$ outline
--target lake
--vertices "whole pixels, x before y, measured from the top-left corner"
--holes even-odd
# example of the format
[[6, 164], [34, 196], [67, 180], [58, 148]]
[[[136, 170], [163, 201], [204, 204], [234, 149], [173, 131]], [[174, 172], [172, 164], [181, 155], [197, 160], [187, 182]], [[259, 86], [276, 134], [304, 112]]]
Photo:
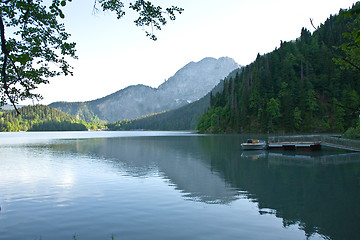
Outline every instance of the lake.
[[0, 133], [0, 239], [30, 239], [55, 240], [116, 239], [304, 239], [360, 239], [360, 154], [326, 149], [320, 152], [270, 151], [242, 151], [240, 144], [250, 136], [244, 135], [201, 135], [184, 132], [56, 132], [30, 133]]

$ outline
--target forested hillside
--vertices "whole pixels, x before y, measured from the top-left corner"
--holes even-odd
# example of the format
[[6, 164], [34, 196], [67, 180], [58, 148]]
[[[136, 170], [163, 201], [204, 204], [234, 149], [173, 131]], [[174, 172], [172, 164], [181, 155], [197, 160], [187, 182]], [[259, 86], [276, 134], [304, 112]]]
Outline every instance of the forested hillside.
[[[163, 131], [180, 130], [188, 130], [195, 129], [198, 119], [202, 113], [206, 111], [206, 107], [199, 106], [199, 101], [195, 102], [175, 110], [167, 111], [148, 115], [132, 120], [125, 120], [119, 121], [112, 123], [108, 123], [107, 126], [108, 129], [114, 131], [135, 130], [139, 129], [148, 130], [159, 130]], [[205, 102], [201, 101], [200, 105]]]
[[242, 72], [224, 82], [224, 90], [211, 98], [211, 107], [207, 113], [202, 115], [196, 128], [202, 132], [262, 132], [266, 133], [277, 132], [342, 132], [357, 121], [360, 101], [360, 72], [349, 68], [345, 69], [336, 64], [333, 59], [341, 55], [341, 48], [335, 48], [345, 42], [346, 37], [343, 33], [350, 32], [359, 27], [359, 23], [350, 16], [342, 14], [331, 17], [312, 34], [306, 29], [301, 29], [301, 36], [296, 40], [289, 42], [281, 42], [281, 46], [270, 53], [260, 56], [251, 64], [245, 67]]
[[89, 129], [96, 129], [101, 128], [101, 125], [92, 123], [88, 123], [84, 121], [76, 119], [70, 115], [53, 108], [47, 106], [39, 105], [34, 106], [26, 106], [19, 109], [20, 114], [19, 116], [15, 110], [8, 110], [0, 112], [0, 131], [3, 132], [26, 131], [85, 131]]

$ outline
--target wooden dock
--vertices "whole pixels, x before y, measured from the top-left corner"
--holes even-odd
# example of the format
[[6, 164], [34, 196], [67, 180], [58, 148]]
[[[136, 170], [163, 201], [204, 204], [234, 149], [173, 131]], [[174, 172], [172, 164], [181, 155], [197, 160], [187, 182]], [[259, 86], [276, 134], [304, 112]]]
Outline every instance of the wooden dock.
[[337, 136], [321, 135], [303, 135], [299, 136], [284, 136], [268, 137], [268, 149], [272, 149], [295, 150], [305, 150], [316, 151], [321, 150], [322, 146], [336, 148], [351, 151], [355, 151], [360, 152], [360, 141], [358, 140], [344, 139]]
[[321, 150], [321, 143], [315, 142], [278, 142], [276, 143], [269, 143], [268, 145], [268, 149], [274, 149], [293, 150], [307, 150], [316, 151]]

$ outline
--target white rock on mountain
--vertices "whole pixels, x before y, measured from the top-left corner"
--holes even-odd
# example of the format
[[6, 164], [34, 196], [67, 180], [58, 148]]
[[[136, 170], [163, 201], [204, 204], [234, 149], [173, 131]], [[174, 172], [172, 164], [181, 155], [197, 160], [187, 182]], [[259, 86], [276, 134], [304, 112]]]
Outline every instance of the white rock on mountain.
[[173, 98], [180, 99], [184, 101], [191, 102], [199, 99], [208, 93], [212, 88], [218, 84], [220, 80], [226, 77], [230, 72], [238, 67], [238, 64], [232, 59], [227, 57], [223, 57], [218, 59], [210, 58], [206, 58], [198, 62], [192, 62], [188, 64], [175, 73], [175, 75], [159, 86], [158, 90], [159, 90], [161, 95], [164, 95], [169, 98]]

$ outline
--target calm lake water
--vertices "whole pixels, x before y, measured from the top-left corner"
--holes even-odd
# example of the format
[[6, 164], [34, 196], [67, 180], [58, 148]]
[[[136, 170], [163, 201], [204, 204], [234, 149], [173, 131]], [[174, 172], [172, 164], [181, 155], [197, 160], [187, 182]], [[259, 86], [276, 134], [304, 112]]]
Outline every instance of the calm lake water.
[[75, 236], [77, 240], [94, 239], [140, 239], [330, 239], [360, 239], [360, 154], [327, 150], [315, 153], [307, 152], [266, 151], [242, 152], [240, 145], [249, 135], [202, 135], [174, 132], [63, 132], [59, 133], [0, 133], [0, 239], [14, 239], [71, 240]]

